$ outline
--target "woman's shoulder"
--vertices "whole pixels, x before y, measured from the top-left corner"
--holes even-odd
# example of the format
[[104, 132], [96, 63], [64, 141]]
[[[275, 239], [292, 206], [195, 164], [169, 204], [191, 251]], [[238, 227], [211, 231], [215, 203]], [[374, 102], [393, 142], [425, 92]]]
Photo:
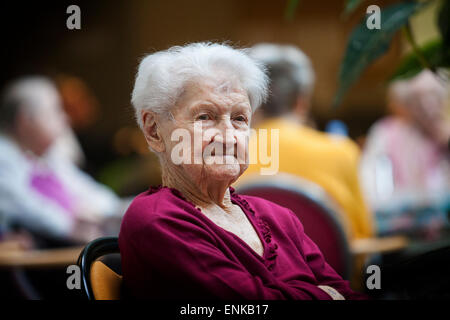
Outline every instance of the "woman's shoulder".
[[151, 187], [146, 191], [136, 196], [131, 203], [122, 220], [122, 224], [121, 229], [135, 229], [143, 227], [149, 228], [147, 227], [158, 226], [153, 222], [163, 219], [183, 219], [185, 214], [187, 216], [190, 208], [190, 204], [175, 194], [178, 191], [167, 187], [157, 186], [159, 187]]

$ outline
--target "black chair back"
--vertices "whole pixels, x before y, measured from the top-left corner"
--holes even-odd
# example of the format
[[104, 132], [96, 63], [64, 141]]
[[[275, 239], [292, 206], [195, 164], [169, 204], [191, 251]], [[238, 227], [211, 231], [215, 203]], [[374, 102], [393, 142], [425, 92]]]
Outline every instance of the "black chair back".
[[79, 258], [77, 263], [80, 268], [81, 272], [81, 283], [82, 289], [86, 295], [89, 300], [95, 300], [91, 284], [90, 273], [92, 263], [99, 258], [105, 255], [115, 253], [120, 253], [119, 248], [118, 241], [118, 237], [102, 237], [89, 242], [80, 254]]

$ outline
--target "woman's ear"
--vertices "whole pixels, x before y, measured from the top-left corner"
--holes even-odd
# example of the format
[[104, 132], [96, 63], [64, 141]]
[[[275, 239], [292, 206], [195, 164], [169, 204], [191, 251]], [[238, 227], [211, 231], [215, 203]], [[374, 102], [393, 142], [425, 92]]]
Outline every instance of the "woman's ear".
[[151, 149], [157, 152], [165, 152], [165, 147], [164, 142], [162, 138], [160, 129], [158, 125], [155, 113], [147, 110], [141, 110], [141, 117], [143, 125], [143, 132], [146, 140]]

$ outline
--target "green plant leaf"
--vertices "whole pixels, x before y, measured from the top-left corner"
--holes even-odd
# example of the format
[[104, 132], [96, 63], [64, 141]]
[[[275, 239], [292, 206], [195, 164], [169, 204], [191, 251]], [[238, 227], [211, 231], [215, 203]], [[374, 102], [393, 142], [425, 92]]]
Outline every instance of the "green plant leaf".
[[[434, 67], [443, 67], [447, 68], [450, 67], [450, 59], [442, 54], [443, 43], [442, 39], [436, 39], [428, 42], [420, 48], [423, 55], [430, 64]], [[404, 57], [395, 71], [391, 76], [389, 80], [390, 81], [409, 78], [414, 76], [423, 70], [423, 66], [414, 52], [411, 52]]]
[[381, 29], [368, 29], [366, 25], [366, 17], [359, 25], [355, 27], [350, 36], [344, 58], [341, 64], [339, 75], [339, 86], [335, 96], [333, 106], [339, 105], [345, 94], [358, 78], [365, 69], [375, 60], [382, 55], [388, 50], [391, 40], [399, 29], [408, 22], [409, 17], [418, 11], [418, 9], [425, 5], [415, 2], [403, 2], [401, 3], [392, 5], [387, 7], [381, 11]]
[[299, 4], [300, 0], [288, 0], [286, 7], [285, 13], [285, 17], [287, 20], [291, 20], [294, 18], [295, 14], [295, 12]]

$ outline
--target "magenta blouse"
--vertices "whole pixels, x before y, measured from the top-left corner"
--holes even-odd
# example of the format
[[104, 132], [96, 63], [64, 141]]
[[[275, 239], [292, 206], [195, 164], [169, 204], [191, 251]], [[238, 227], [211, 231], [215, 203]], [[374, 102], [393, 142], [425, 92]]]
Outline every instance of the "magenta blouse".
[[351, 290], [348, 281], [344, 281], [325, 261], [319, 249], [306, 235], [298, 218], [288, 209], [261, 198], [239, 195], [230, 188], [232, 202], [240, 206], [257, 232], [264, 246], [264, 256], [258, 255], [253, 249], [237, 236], [215, 224], [190, 202], [186, 200], [178, 190], [166, 187], [151, 188], [135, 198], [123, 218], [119, 238], [124, 285], [127, 295], [137, 298], [174, 299], [331, 299], [329, 295], [316, 286], [327, 285], [336, 289], [347, 299], [362, 299], [367, 297]]

